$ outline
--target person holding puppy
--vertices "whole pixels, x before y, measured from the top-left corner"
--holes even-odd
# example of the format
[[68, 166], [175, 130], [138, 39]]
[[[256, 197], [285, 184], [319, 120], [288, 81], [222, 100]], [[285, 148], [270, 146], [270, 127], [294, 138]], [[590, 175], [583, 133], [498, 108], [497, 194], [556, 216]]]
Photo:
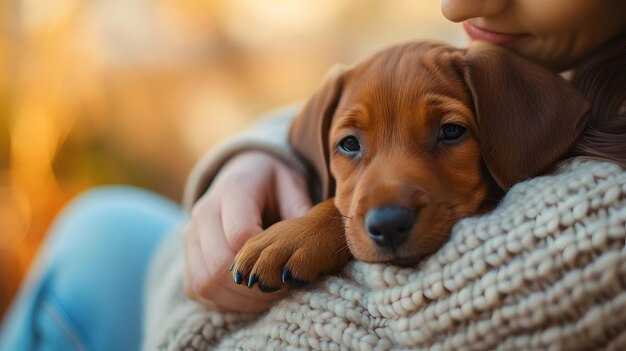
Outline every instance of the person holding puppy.
[[[145, 348], [205, 347], [234, 333], [253, 339], [261, 334], [262, 327], [245, 327], [256, 315], [238, 312], [260, 312], [270, 310], [275, 302], [285, 296], [285, 290], [266, 294], [234, 284], [228, 268], [237, 252], [247, 240], [263, 231], [263, 218], [285, 219], [302, 216], [312, 205], [308, 190], [311, 175], [304, 164], [287, 145], [288, 126], [298, 110], [290, 108], [279, 113], [280, 118], [265, 120], [237, 139], [200, 161], [190, 176], [185, 196], [185, 205], [191, 212], [189, 219], [176, 207], [151, 194], [130, 189], [96, 190], [73, 203], [57, 221], [53, 230], [55, 234], [44, 257], [40, 258], [38, 273], [31, 275], [27, 287], [16, 301], [0, 332], [0, 349], [33, 349], [37, 343], [59, 348], [138, 348], [142, 339], [141, 325], [143, 309], [136, 306], [141, 302], [142, 282], [150, 263], [153, 274], [148, 287]], [[626, 168], [626, 71], [626, 2], [619, 0], [552, 0], [540, 3], [524, 0], [441, 0], [442, 13], [448, 20], [461, 23], [472, 40], [480, 40], [504, 47], [555, 72], [570, 71], [570, 81], [592, 102], [590, 124], [594, 127], [571, 155], [589, 155], [611, 160]], [[192, 302], [172, 299], [161, 285], [181, 285], [179, 274], [170, 279], [166, 273], [175, 268], [184, 271], [184, 294], [210, 312], [198, 310]], [[183, 240], [184, 256], [180, 262], [169, 262], [163, 252], [175, 250], [180, 238], [165, 234], [185, 220]], [[92, 226], [94, 217], [108, 222], [101, 239], [81, 242], [86, 226]], [[108, 250], [106, 245], [117, 238], [114, 232], [124, 236], [119, 238], [128, 242], [129, 254]], [[91, 274], [73, 273], [71, 267], [82, 261], [81, 265], [99, 267]], [[162, 313], [149, 310], [177, 300], [181, 308], [171, 307]], [[107, 258], [89, 254], [89, 246], [97, 246], [92, 252], [106, 252]], [[269, 316], [279, 323], [285, 311], [281, 310]], [[118, 309], [109, 306], [117, 301], [126, 314], [120, 318]], [[112, 270], [123, 266], [125, 277]], [[327, 285], [312, 294], [326, 294]], [[115, 228], [115, 222], [125, 223], [124, 228]], [[151, 259], [160, 244], [159, 252], [151, 264]], [[204, 341], [189, 333], [204, 335]], [[126, 223], [138, 223], [131, 229]]]
[[[626, 76], [623, 68], [626, 63], [625, 50], [626, 4], [618, 1], [581, 1], [553, 0], [540, 4], [522, 0], [478, 0], [474, 1], [454, 0], [441, 0], [442, 14], [451, 21], [460, 22], [471, 39], [485, 41], [505, 47], [532, 61], [557, 72], [573, 70], [573, 81], [592, 101], [597, 134], [583, 137], [602, 140], [602, 146], [589, 146], [588, 152], [611, 159], [618, 159], [622, 165], [626, 166], [626, 116], [624, 116]], [[243, 289], [232, 292], [230, 288], [232, 279], [227, 269], [244, 242], [263, 230], [261, 226], [263, 213], [274, 213], [284, 219], [300, 216], [312, 206], [299, 163], [290, 168], [285, 163], [296, 157], [285, 149], [275, 150], [273, 144], [272, 148], [263, 153], [256, 150], [246, 151], [235, 155], [224, 164], [210, 184], [199, 181], [202, 177], [191, 177], [187, 204], [193, 203], [191, 219], [185, 234], [185, 248], [188, 261], [185, 278], [185, 291], [188, 297], [210, 308], [244, 311], [255, 311], [268, 308], [273, 301], [268, 295]], [[201, 163], [195, 171], [207, 178], [206, 174]], [[594, 62], [594, 58], [612, 54], [611, 58]], [[590, 86], [597, 77], [602, 81]], [[279, 299], [282, 295], [276, 294], [272, 298]], [[236, 188], [229, 184], [236, 180]], [[614, 87], [602, 87], [603, 83]]]

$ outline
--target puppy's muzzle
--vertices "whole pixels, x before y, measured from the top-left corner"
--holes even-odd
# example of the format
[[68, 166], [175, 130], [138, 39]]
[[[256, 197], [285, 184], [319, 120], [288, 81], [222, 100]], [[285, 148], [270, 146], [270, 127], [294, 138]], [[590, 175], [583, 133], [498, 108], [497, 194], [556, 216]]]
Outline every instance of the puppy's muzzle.
[[416, 212], [409, 209], [401, 207], [389, 206], [391, 207], [380, 207], [370, 210], [367, 214], [365, 220], [365, 227], [369, 236], [377, 245], [395, 250], [400, 246], [407, 241], [414, 226], [416, 221]]

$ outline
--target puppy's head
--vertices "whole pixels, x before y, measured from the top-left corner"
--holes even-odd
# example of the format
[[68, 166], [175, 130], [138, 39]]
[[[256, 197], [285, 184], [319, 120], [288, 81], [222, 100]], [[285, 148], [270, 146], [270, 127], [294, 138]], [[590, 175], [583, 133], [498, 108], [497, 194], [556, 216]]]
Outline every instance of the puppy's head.
[[335, 205], [345, 217], [346, 236], [352, 254], [361, 261], [410, 264], [435, 251], [445, 242], [454, 223], [464, 217], [486, 211], [493, 207], [500, 195], [515, 183], [544, 172], [567, 152], [583, 128], [587, 104], [583, 97], [560, 77], [502, 49], [485, 44], [476, 44], [463, 51], [440, 43], [420, 42], [394, 47], [382, 52], [353, 68], [334, 72], [295, 121], [290, 136], [292, 144], [301, 155], [311, 163], [318, 176], [318, 188], [323, 198], [335, 196]]

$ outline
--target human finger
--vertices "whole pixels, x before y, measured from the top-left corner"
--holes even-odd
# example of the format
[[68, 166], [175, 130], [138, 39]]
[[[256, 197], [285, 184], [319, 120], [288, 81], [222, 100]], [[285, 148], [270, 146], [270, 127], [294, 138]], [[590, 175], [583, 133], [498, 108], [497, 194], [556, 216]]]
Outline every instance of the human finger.
[[[223, 194], [221, 198], [221, 212], [222, 230], [227, 241], [231, 249], [235, 252], [239, 251], [243, 246], [247, 240], [263, 231], [262, 224], [262, 214], [263, 210], [254, 196], [249, 194], [237, 194], [236, 192], [227, 195]], [[260, 188], [251, 191], [262, 191]]]
[[311, 208], [312, 203], [308, 193], [308, 189], [305, 180], [298, 173], [283, 165], [276, 169], [275, 187], [279, 212], [281, 219], [289, 219], [299, 217], [305, 214]]

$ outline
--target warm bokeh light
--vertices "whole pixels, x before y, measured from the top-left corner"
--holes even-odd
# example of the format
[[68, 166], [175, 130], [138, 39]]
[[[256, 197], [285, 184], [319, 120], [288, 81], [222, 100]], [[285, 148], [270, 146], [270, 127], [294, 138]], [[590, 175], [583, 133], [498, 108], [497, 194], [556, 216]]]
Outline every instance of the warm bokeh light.
[[195, 159], [218, 142], [240, 130], [265, 111], [307, 97], [319, 83], [326, 69], [336, 62], [352, 63], [387, 45], [404, 40], [431, 38], [462, 45], [465, 39], [457, 25], [446, 22], [440, 14], [438, 1], [434, 0], [121, 0], [93, 1], [64, 0], [23, 0], [0, 2], [0, 121], [0, 316], [36, 252], [49, 224], [62, 206], [80, 191], [97, 184], [128, 183], [146, 187], [179, 201], [184, 180]]

